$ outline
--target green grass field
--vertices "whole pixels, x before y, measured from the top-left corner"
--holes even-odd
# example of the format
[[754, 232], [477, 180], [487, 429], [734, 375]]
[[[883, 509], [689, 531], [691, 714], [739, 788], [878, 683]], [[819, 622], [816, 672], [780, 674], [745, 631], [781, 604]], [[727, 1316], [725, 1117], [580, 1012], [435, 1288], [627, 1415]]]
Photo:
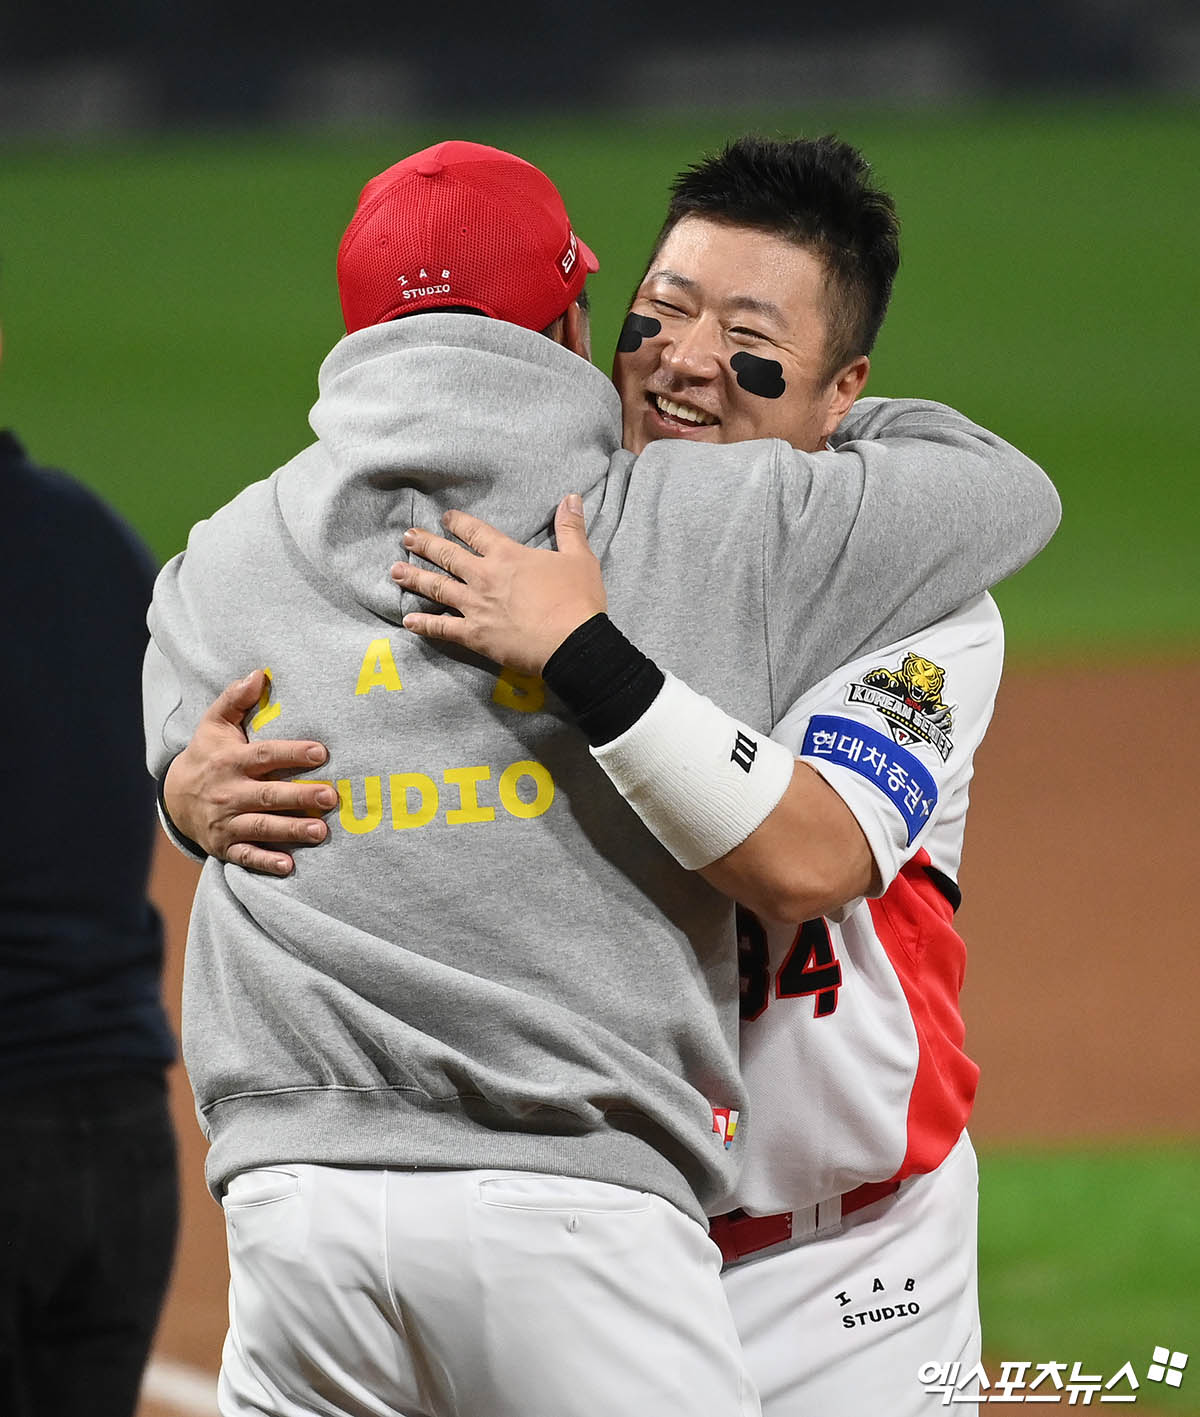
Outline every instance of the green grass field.
[[[1200, 1209], [1200, 1144], [1135, 1149], [1046, 1152], [982, 1150], [980, 1158], [980, 1282], [985, 1348], [997, 1375], [1002, 1361], [1080, 1362], [1081, 1371], [1110, 1378], [1130, 1360], [1141, 1384], [1135, 1411], [1200, 1414]], [[1191, 1355], [1179, 1389], [1145, 1380], [1147, 1364], [1155, 1346]]]
[[[1196, 239], [1200, 129], [1191, 110], [1087, 107], [923, 115], [806, 113], [639, 125], [597, 121], [473, 124], [472, 135], [525, 153], [559, 180], [579, 229], [602, 257], [594, 287], [596, 355], [604, 363], [660, 217], [668, 175], [733, 131], [837, 131], [862, 147], [897, 198], [904, 224], [904, 263], [892, 313], [876, 352], [873, 391], [938, 396], [1002, 432], [1044, 462], [1063, 492], [1065, 525], [1046, 555], [1000, 593], [1014, 651], [1020, 656], [1098, 656], [1118, 644], [1178, 655], [1200, 648], [1200, 599], [1195, 592], [1195, 535], [1200, 523], [1200, 422], [1192, 414], [1200, 360], [1193, 324], [1200, 297]], [[190, 524], [304, 445], [318, 362], [340, 333], [332, 256], [363, 181], [401, 154], [445, 134], [416, 127], [364, 140], [233, 136], [175, 139], [69, 151], [29, 147], [0, 153], [0, 309], [5, 335], [0, 420], [18, 428], [38, 457], [67, 466], [111, 496], [165, 557], [181, 546]]]

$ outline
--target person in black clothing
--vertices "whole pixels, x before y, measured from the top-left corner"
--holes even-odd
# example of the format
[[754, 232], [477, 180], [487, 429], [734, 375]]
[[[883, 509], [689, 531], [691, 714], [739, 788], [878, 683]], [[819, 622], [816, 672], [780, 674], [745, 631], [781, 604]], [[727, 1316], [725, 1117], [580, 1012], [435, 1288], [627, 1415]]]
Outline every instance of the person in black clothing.
[[[162, 928], [146, 890], [155, 825], [154, 787], [145, 770], [139, 682], [155, 566], [140, 540], [100, 499], [64, 473], [35, 466], [13, 433], [0, 430], [0, 726], [3, 743], [20, 751], [12, 798], [0, 819], [0, 1412], [10, 1417], [132, 1417], [173, 1258], [178, 1206], [175, 1145], [164, 1074], [177, 1051], [161, 1002]], [[98, 834], [82, 830], [101, 804], [109, 826]]]

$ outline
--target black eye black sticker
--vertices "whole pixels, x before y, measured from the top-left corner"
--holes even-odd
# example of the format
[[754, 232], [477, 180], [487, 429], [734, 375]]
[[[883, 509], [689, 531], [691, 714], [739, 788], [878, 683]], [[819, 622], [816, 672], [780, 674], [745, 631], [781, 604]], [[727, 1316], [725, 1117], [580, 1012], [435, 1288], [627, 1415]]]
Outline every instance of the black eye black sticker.
[[782, 366], [780, 362], [762, 358], [747, 351], [741, 351], [731, 358], [730, 367], [735, 371], [738, 385], [750, 393], [769, 399], [776, 399], [785, 392], [786, 385], [782, 375]]
[[661, 322], [657, 319], [630, 312], [627, 316], [621, 330], [616, 349], [618, 353], [630, 353], [636, 351], [644, 339], [653, 337], [661, 331]]

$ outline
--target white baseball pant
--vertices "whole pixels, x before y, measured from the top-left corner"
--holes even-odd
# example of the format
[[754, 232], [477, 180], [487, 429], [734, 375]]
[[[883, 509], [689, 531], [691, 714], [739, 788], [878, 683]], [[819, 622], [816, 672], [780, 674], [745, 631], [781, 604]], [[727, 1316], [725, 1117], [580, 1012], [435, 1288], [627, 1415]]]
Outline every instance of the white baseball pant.
[[222, 1417], [300, 1417], [608, 1417], [621, 1413], [660, 1417], [757, 1417], [761, 1409], [746, 1372], [721, 1282], [719, 1253], [699, 1224], [659, 1197], [600, 1182], [508, 1171], [389, 1171], [285, 1164], [234, 1176], [224, 1197], [230, 1260], [230, 1322], [218, 1387]]
[[[758, 1389], [764, 1417], [851, 1417], [886, 1413], [888, 1417], [928, 1417], [945, 1409], [941, 1394], [927, 1394], [917, 1374], [924, 1364], [958, 1362], [965, 1377], [979, 1361], [981, 1344], [977, 1280], [978, 1167], [966, 1132], [937, 1171], [906, 1181], [896, 1194], [853, 1213], [836, 1230], [760, 1252], [725, 1267], [723, 1278], [749, 1371]], [[956, 1393], [955, 1414], [975, 1414], [974, 1384]]]

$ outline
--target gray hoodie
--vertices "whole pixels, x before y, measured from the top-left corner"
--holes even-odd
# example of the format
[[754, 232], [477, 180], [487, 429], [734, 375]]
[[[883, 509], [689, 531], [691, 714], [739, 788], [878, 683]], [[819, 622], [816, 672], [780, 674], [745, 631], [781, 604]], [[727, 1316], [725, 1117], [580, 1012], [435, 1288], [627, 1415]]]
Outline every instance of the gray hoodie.
[[208, 860], [195, 898], [184, 981], [183, 1051], [210, 1147], [207, 1178], [215, 1194], [238, 1169], [274, 1163], [529, 1169], [601, 1179], [658, 1193], [698, 1217], [719, 1207], [739, 1165], [741, 1127], [729, 1138], [714, 1125], [714, 1108], [746, 1113], [737, 1067], [738, 985], [731, 903], [672, 861], [612, 789], [558, 703], [536, 682], [501, 675], [491, 662], [405, 633], [398, 622], [415, 603], [387, 575], [409, 524], [436, 528], [442, 510], [462, 506], [526, 543], [547, 545], [555, 504], [566, 491], [581, 490], [593, 546], [602, 559], [613, 620], [662, 665], [758, 729], [769, 730], [801, 692], [862, 649], [918, 628], [1025, 564], [1051, 536], [1059, 502], [1044, 474], [1018, 452], [945, 407], [916, 401], [861, 400], [830, 451], [806, 456], [775, 440], [726, 447], [660, 442], [636, 459], [620, 449], [620, 402], [600, 372], [538, 334], [474, 316], [426, 314], [345, 337], [324, 361], [311, 420], [318, 441], [197, 527], [156, 584], [145, 679], [149, 767], [159, 777], [221, 686], [255, 665], [271, 669], [271, 699], [250, 722], [251, 737], [319, 737], [330, 749], [325, 775], [341, 793], [328, 840], [281, 881]]

